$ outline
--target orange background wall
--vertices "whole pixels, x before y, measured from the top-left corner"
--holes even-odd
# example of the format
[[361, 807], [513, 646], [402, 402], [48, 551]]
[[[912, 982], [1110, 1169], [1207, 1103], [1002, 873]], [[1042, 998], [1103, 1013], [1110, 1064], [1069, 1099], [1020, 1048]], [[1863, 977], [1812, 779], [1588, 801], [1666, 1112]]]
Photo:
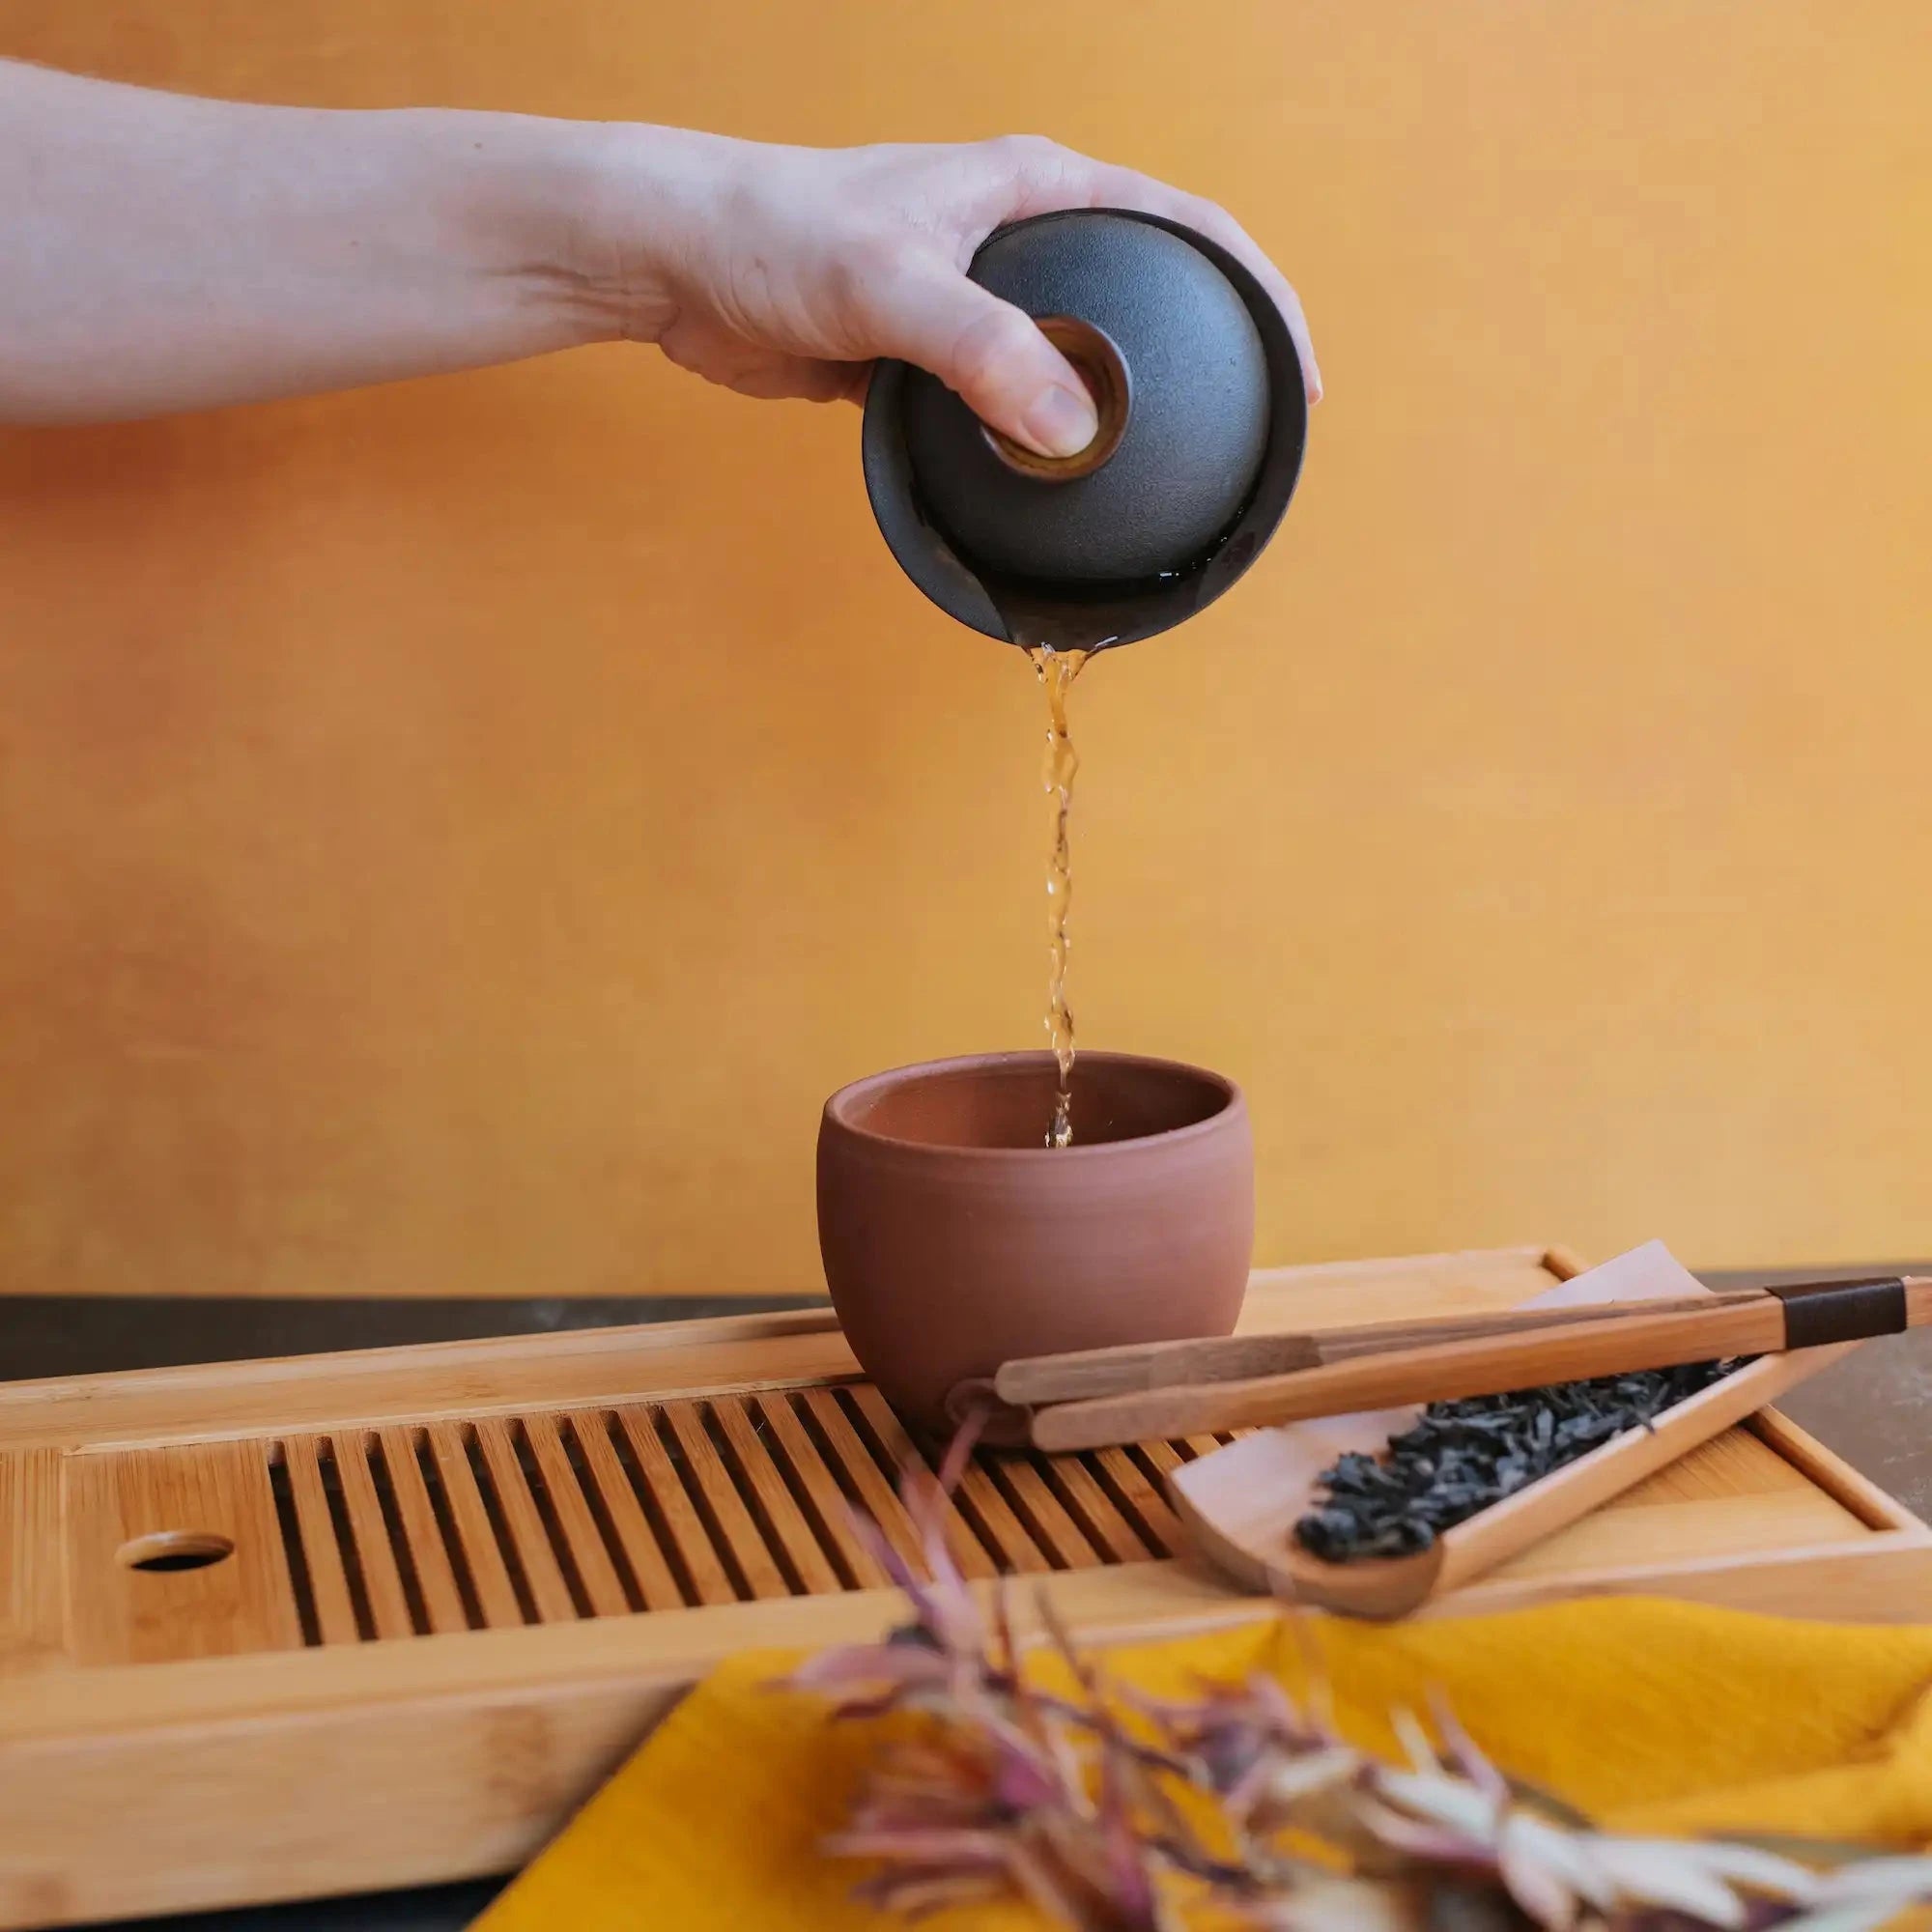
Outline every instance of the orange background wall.
[[[1304, 290], [1328, 384], [1298, 501], [1262, 567], [1187, 631], [1104, 659], [1079, 689], [1075, 997], [1084, 1040], [1201, 1059], [1249, 1086], [1259, 1126], [1263, 1261], [1551, 1237], [1600, 1252], [1658, 1234], [1701, 1264], [1932, 1253], [1932, 577], [1927, 539], [1932, 64], [1920, 0], [1287, 0], [770, 4], [751, 11], [605, 0], [0, 0], [4, 51], [182, 88], [342, 105], [435, 102], [667, 120], [810, 143], [1036, 129], [1186, 182], [1232, 205]], [[1038, 696], [1018, 656], [950, 626], [901, 580], [868, 523], [851, 412], [739, 402], [617, 348], [384, 391], [130, 428], [0, 436], [0, 1283], [12, 1291], [587, 1293], [815, 1288], [810, 1172], [817, 1103], [843, 1079], [908, 1059], [1039, 1037]]]

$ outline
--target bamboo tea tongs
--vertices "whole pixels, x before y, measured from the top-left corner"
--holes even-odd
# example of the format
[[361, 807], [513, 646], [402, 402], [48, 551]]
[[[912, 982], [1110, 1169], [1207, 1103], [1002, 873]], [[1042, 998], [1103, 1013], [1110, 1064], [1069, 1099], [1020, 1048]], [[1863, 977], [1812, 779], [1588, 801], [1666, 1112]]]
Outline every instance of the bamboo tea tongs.
[[1732, 1357], [1755, 1356], [1863, 1339], [1932, 1322], [1932, 1276], [1815, 1283], [1641, 1301], [1458, 1316], [1316, 1333], [1246, 1336], [1126, 1347], [1009, 1361], [995, 1376], [992, 1389], [1001, 1402], [1030, 1412], [1030, 1440], [1042, 1451], [1068, 1451], [1391, 1408]]

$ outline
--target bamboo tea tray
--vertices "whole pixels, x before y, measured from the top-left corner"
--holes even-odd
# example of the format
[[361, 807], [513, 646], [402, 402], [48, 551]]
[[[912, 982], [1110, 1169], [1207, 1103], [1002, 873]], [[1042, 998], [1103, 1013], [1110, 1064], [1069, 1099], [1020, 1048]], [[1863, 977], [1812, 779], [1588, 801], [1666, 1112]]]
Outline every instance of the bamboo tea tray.
[[[711, 1662], [743, 1647], [823, 1645], [880, 1631], [900, 1605], [844, 1525], [848, 1499], [907, 1538], [889, 1477], [908, 1446], [892, 1413], [862, 1379], [829, 1312], [810, 1312], [0, 1386], [0, 1928], [22, 1928], [430, 1882], [509, 1869], [529, 1857]], [[1663, 1594], [1789, 1614], [1881, 1621], [1921, 1615], [1932, 1601], [1932, 1531], [1775, 1412], [1767, 1410], [1420, 1612], [1436, 1616], [1604, 1592]], [[953, 1539], [968, 1573], [1038, 1577], [1070, 1623], [1095, 1639], [1184, 1632], [1273, 1612], [1193, 1560], [1163, 1493], [1166, 1474], [1217, 1444], [1216, 1437], [1054, 1457], [983, 1455], [961, 1488]], [[1519, 1249], [1258, 1272], [1242, 1322], [1249, 1332], [1315, 1328], [1514, 1305], [1578, 1271], [1562, 1253]]]

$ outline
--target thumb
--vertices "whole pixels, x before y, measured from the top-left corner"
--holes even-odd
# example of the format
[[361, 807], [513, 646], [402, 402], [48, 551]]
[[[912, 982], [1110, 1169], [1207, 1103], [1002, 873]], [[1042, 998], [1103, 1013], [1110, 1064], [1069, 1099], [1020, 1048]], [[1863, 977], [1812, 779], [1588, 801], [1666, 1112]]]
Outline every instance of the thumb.
[[888, 288], [882, 304], [880, 352], [922, 366], [953, 389], [982, 421], [1042, 456], [1066, 457], [1085, 449], [1098, 430], [1094, 402], [1077, 373], [1022, 310], [995, 297], [952, 267], [936, 264], [904, 270]]

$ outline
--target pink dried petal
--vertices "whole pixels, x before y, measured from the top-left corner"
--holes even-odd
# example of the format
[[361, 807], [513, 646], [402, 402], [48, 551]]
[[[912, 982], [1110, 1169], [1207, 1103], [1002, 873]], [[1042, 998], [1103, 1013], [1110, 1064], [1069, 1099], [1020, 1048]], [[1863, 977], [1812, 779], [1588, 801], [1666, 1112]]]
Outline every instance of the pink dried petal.
[[905, 1709], [919, 1709], [926, 1700], [924, 1694], [896, 1687], [870, 1697], [849, 1696], [837, 1703], [830, 1715], [834, 1721], [843, 1724], [867, 1722]]
[[958, 1425], [942, 1462], [937, 1479], [942, 1493], [950, 1497], [956, 1490], [960, 1479], [992, 1411], [990, 1405], [975, 1404]]
[[1042, 1768], [1036, 1754], [1004, 1747], [999, 1752], [994, 1790], [999, 1801], [1012, 1809], [1022, 1811], [1060, 1802], [1063, 1789], [1061, 1780]]
[[1017, 1682], [1020, 1672], [1020, 1652], [1014, 1634], [1011, 1617], [1011, 1585], [1009, 1577], [1001, 1576], [994, 1580], [992, 1588], [992, 1611], [991, 1661], [1009, 1677]]
[[1284, 1898], [1267, 1901], [1256, 1913], [1256, 1922], [1275, 1932], [1420, 1932], [1429, 1922], [1427, 1905], [1411, 1889], [1355, 1879], [1318, 1879], [1299, 1885]]
[[1331, 1743], [1336, 1741], [1312, 1722], [1279, 1679], [1264, 1673], [1258, 1673], [1249, 1680], [1248, 1690], [1261, 1715], [1285, 1738], [1307, 1739], [1312, 1743]]
[[1586, 1841], [1587, 1856], [1612, 1886], [1619, 1899], [1678, 1911], [1719, 1929], [1745, 1926], [1747, 1915], [1744, 1903], [1725, 1882], [1703, 1867], [1696, 1845], [1681, 1841], [1601, 1838]]
[[[1733, 1884], [1794, 1904], [1804, 1904], [1831, 1893], [1836, 1879], [1829, 1882], [1818, 1873], [1789, 1858], [1747, 1844], [1699, 1841], [1695, 1847], [1698, 1862], [1708, 1871]], [[1855, 1869], [1870, 1870], [1887, 1863], [1904, 1867], [1918, 1866], [1920, 1884], [1932, 1890], [1932, 1859], [1904, 1859], [1893, 1861], [1868, 1861]], [[1593, 1845], [1604, 1841], [1592, 1838]]]
[[854, 1827], [874, 1822], [898, 1824], [911, 1822], [991, 1823], [998, 1814], [998, 1800], [982, 1768], [966, 1764], [950, 1770], [918, 1769], [908, 1777], [889, 1764], [876, 1769], [867, 1780], [848, 1823]]
[[830, 1857], [876, 1860], [896, 1863], [931, 1862], [946, 1865], [980, 1862], [1004, 1862], [1008, 1856], [1008, 1844], [993, 1832], [974, 1830], [914, 1829], [906, 1830], [847, 1831], [832, 1834], [821, 1841], [821, 1849]]
[[1377, 1794], [1384, 1801], [1421, 1818], [1488, 1843], [1499, 1828], [1505, 1810], [1483, 1790], [1450, 1777], [1425, 1775], [1378, 1766], [1372, 1779]]
[[1565, 1932], [1577, 1923], [1583, 1904], [1570, 1875], [1537, 1857], [1534, 1846], [1519, 1833], [1506, 1833], [1498, 1854], [1498, 1873], [1508, 1893], [1521, 1910], [1548, 1932]]
[[854, 1534], [865, 1546], [895, 1584], [909, 1591], [918, 1581], [908, 1565], [872, 1517], [848, 1500], [846, 1504], [847, 1520]]
[[849, 1833], [896, 1834], [931, 1831], [965, 1831], [997, 1830], [1005, 1821], [982, 1804], [961, 1797], [955, 1800], [936, 1799], [929, 1803], [865, 1803], [856, 1806], [843, 1829]]
[[1105, 1866], [1112, 1894], [1131, 1907], [1153, 1914], [1155, 1902], [1155, 1889], [1136, 1828], [1128, 1791], [1128, 1779], [1119, 1747], [1111, 1745], [1103, 1749], [1100, 1765], [1098, 1808]]
[[1100, 1677], [1096, 1667], [1078, 1648], [1046, 1586], [1042, 1585], [1036, 1590], [1036, 1610], [1055, 1650], [1065, 1662], [1075, 1681], [1094, 1702], [1094, 1714], [1099, 1715]]
[[1106, 1827], [1106, 1871], [1109, 1897], [1128, 1921], [1156, 1924], [1159, 1917], [1158, 1890], [1142, 1847], [1130, 1822], [1122, 1817]]
[[[1107, 1747], [1131, 1755], [1139, 1754], [1143, 1747], [1124, 1730], [1118, 1712], [1122, 1702], [1096, 1663], [1077, 1646], [1058, 1608], [1042, 1586], [1037, 1594], [1037, 1611], [1053, 1644], [1087, 1699], [1085, 1706], [1067, 1714]], [[1057, 1700], [1051, 1700], [1055, 1709], [1067, 1709]]]
[[1207, 1725], [1184, 1742], [1191, 1763], [1208, 1788], [1227, 1796], [1231, 1802], [1248, 1802], [1264, 1778], [1277, 1754], [1266, 1733], [1258, 1725], [1243, 1720]]
[[1530, 1863], [1550, 1874], [1578, 1897], [1582, 1903], [1605, 1913], [1617, 1903], [1617, 1889], [1593, 1851], [1607, 1841], [1570, 1831], [1529, 1811], [1516, 1810], [1505, 1818], [1498, 1839], [1498, 1869], [1508, 1885], [1511, 1873]]
[[943, 1684], [948, 1674], [948, 1662], [939, 1653], [920, 1646], [877, 1644], [843, 1648], [820, 1653], [796, 1668], [783, 1682], [788, 1690], [822, 1692], [851, 1687]]
[[923, 1776], [907, 1778], [897, 1776], [888, 1765], [875, 1768], [866, 1778], [851, 1814], [853, 1823], [876, 1811], [900, 1813], [945, 1805], [983, 1804], [988, 1801], [985, 1779], [965, 1771], [950, 1776]]
[[877, 1874], [854, 1888], [854, 1896], [882, 1910], [915, 1920], [948, 1907], [993, 1902], [1011, 1889], [1004, 1863], [998, 1867], [965, 1867], [923, 1873], [889, 1870]]
[[1348, 1747], [1333, 1747], [1296, 1756], [1274, 1756], [1266, 1768], [1264, 1776], [1258, 1780], [1264, 1796], [1279, 1808], [1287, 1809], [1298, 1802], [1354, 1779], [1362, 1764], [1359, 1755]]
[[1050, 1769], [1065, 1803], [1085, 1810], [1085, 1791], [1079, 1761], [1067, 1735], [1065, 1719], [1091, 1727], [1096, 1719], [1092, 1706], [1073, 1706], [1041, 1693], [1022, 1667], [1010, 1621], [1009, 1600], [1003, 1591], [995, 1601], [1003, 1645], [1013, 1665], [1010, 1676], [1002, 1680], [1013, 1710], [1010, 1719], [988, 1707], [979, 1717], [988, 1732], [1014, 1747], [1032, 1748], [1042, 1767]]
[[1446, 1826], [1422, 1822], [1388, 1807], [1371, 1796], [1363, 1795], [1354, 1802], [1355, 1821], [1389, 1848], [1425, 1862], [1493, 1866], [1495, 1854], [1489, 1845], [1473, 1840]]
[[982, 1645], [983, 1634], [973, 1599], [954, 1572], [952, 1586], [933, 1587], [918, 1578], [873, 1520], [848, 1504], [847, 1515], [853, 1532], [910, 1602], [920, 1626], [947, 1654], [970, 1653], [977, 1659]]
[[982, 1755], [972, 1739], [937, 1734], [928, 1737], [894, 1740], [882, 1760], [882, 1766], [895, 1775], [911, 1776], [924, 1775], [953, 1778], [971, 1772], [982, 1762]]
[[984, 1803], [986, 1787], [983, 1779], [968, 1772], [940, 1774], [919, 1771], [907, 1776], [889, 1763], [876, 1766], [866, 1778], [852, 1815], [854, 1821], [872, 1812], [899, 1811], [944, 1804]]
[[1868, 1897], [1879, 1893], [1903, 1899], [1932, 1897], [1932, 1857], [1916, 1855], [1877, 1856], [1842, 1866], [1821, 1883], [1820, 1899], [1838, 1900]]
[[1016, 1756], [1025, 1758], [1043, 1776], [1050, 1777], [1057, 1769], [1065, 1776], [1065, 1770], [1055, 1747], [1060, 1736], [1048, 1714], [1028, 1708], [1024, 1686], [1016, 1687], [1013, 1697], [1015, 1716], [1009, 1718], [980, 1685], [966, 1685], [959, 1690], [956, 1714], [982, 1733], [987, 1742]]
[[1061, 1729], [1049, 1726], [1046, 1734], [1048, 1747], [1055, 1764], [1065, 1804], [1074, 1815], [1087, 1818], [1093, 1816], [1093, 1806], [1088, 1797], [1080, 1757], [1071, 1739]]
[[1026, 1896], [1039, 1909], [1074, 1932], [1163, 1932], [1158, 1918], [1110, 1898], [1037, 1842], [1023, 1842], [1013, 1846], [1010, 1862], [1013, 1877]]
[[[1804, 1911], [1800, 1916], [1773, 1920], [1780, 1932], [1881, 1932], [1893, 1925], [1903, 1908], [1916, 1901], [1914, 1894], [1903, 1897], [1888, 1895], [1821, 1905]], [[1758, 1918], [1753, 1923], [1768, 1922]]]
[[1149, 1831], [1175, 1844], [1206, 1856], [1198, 1844], [1194, 1825], [1179, 1803], [1172, 1786], [1176, 1773], [1184, 1777], [1184, 1768], [1165, 1760], [1152, 1764], [1136, 1748], [1121, 1753], [1120, 1773], [1128, 1790], [1128, 1798], [1145, 1815]]
[[1411, 1769], [1420, 1774], [1440, 1776], [1444, 1767], [1432, 1742], [1414, 1714], [1406, 1707], [1397, 1707], [1390, 1714], [1390, 1723], [1408, 1759]]
[[1118, 1693], [1124, 1704], [1166, 1727], [1182, 1719], [1195, 1716], [1220, 1688], [1196, 1679], [1204, 1684], [1204, 1698], [1195, 1700], [1166, 1698], [1145, 1691], [1130, 1684], [1118, 1686]]
[[964, 1592], [965, 1585], [947, 1540], [948, 1493], [923, 1466], [904, 1470], [900, 1482], [901, 1500], [921, 1541], [929, 1575], [936, 1586], [944, 1592]]
[[1461, 1724], [1445, 1693], [1433, 1688], [1428, 1694], [1432, 1715], [1452, 1765], [1463, 1776], [1491, 1796], [1499, 1807], [1508, 1804], [1512, 1796], [1507, 1781], [1489, 1761]]
[[866, 1801], [920, 1803], [931, 1800], [988, 1802], [991, 1790], [990, 1767], [984, 1756], [975, 1753], [935, 1760], [904, 1754], [890, 1745], [881, 1750], [862, 1788]]

